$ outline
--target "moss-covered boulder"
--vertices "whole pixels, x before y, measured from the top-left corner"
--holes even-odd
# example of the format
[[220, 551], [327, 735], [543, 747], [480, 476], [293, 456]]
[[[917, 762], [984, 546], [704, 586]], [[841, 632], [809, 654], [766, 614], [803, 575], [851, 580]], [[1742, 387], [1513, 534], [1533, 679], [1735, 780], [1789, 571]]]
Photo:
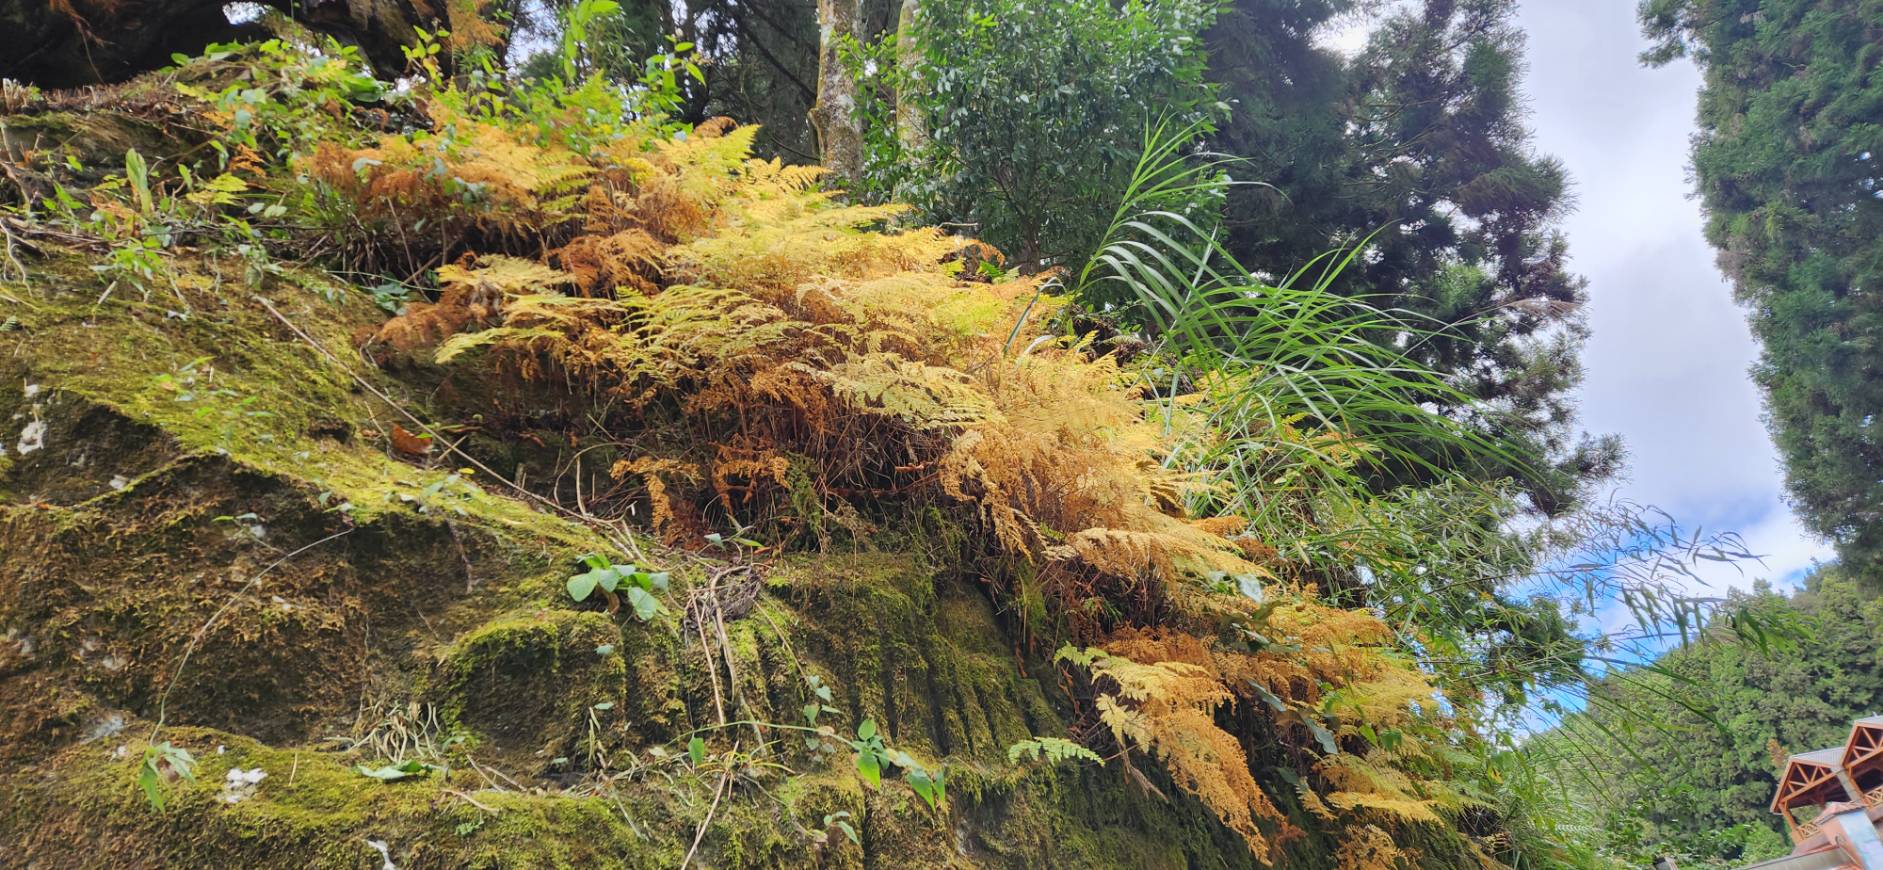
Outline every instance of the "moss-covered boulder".
[[530, 752], [545, 760], [571, 755], [591, 719], [597, 728], [624, 692], [626, 669], [614, 651], [621, 629], [604, 614], [563, 610], [541, 610], [501, 616], [464, 634], [442, 653], [424, 694], [433, 698], [445, 720], [463, 725], [488, 742], [514, 752]]
[[[351, 357], [349, 336], [382, 316], [357, 294], [337, 293], [321, 277], [284, 272], [257, 289], [228, 281], [237, 263], [179, 262], [175, 289], [106, 292], [83, 254], [52, 252], [23, 284], [0, 282], [10, 324], [0, 334], [0, 836], [11, 863], [50, 867], [125, 866], [491, 867], [1028, 866], [1182, 866], [1246, 862], [1248, 851], [1190, 798], [1165, 799], [1125, 782], [1114, 768], [1015, 766], [1005, 749], [1031, 736], [1067, 733], [1063, 696], [981, 589], [906, 552], [804, 554], [772, 559], [666, 551], [469, 469], [463, 457], [402, 453], [392, 437], [436, 397]], [[567, 597], [563, 582], [589, 552], [669, 567], [674, 583], [651, 620]], [[867, 718], [891, 747], [947, 774], [947, 801], [934, 807], [890, 776], [874, 790], [857, 777], [845, 742]], [[168, 742], [195, 757], [194, 779], [162, 777], [160, 810], [137, 782], [151, 742]]]

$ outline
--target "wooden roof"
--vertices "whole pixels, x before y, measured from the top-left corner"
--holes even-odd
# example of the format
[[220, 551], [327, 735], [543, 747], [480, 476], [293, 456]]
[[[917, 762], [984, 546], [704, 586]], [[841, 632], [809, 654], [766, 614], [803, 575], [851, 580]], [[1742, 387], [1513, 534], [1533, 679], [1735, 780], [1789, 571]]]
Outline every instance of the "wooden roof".
[[1788, 761], [1795, 761], [1829, 767], [1841, 767], [1841, 763], [1844, 747], [1829, 747], [1827, 748], [1794, 754], [1788, 757]]
[[1789, 756], [1770, 807], [1772, 812], [1779, 813], [1786, 808], [1804, 805], [1819, 805], [1848, 798], [1838, 777], [1843, 769], [1842, 763], [1845, 747], [1829, 747]]
[[1871, 716], [1856, 720], [1839, 759], [1839, 764], [1855, 774], [1858, 767], [1868, 767], [1870, 763], [1883, 758], [1883, 716]]
[[1883, 774], [1883, 714], [1855, 719], [1844, 745], [1793, 754], [1786, 758], [1771, 805], [1771, 811], [1783, 817], [1797, 849], [1822, 842], [1823, 812], [1815, 820], [1799, 820], [1796, 810], [1809, 807], [1851, 806], [1864, 808], [1872, 821], [1883, 827], [1883, 784], [1879, 784], [1879, 774]]

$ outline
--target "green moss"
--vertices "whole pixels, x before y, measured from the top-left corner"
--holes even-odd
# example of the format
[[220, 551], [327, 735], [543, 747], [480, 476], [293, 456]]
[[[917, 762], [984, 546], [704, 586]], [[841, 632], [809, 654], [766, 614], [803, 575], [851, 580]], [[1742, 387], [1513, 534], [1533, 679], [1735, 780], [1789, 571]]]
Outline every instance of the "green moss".
[[537, 768], [545, 770], [556, 757], [580, 761], [580, 748], [590, 740], [611, 731], [623, 712], [617, 709], [624, 695], [627, 670], [622, 657], [612, 653], [620, 632], [606, 614], [554, 610], [504, 615], [467, 633], [443, 653], [424, 693], [436, 704], [448, 722], [467, 726], [494, 746], [513, 755], [533, 756]]
[[[0, 822], [0, 839], [12, 844], [14, 858], [56, 866], [115, 866], [121, 857], [161, 866], [254, 866], [361, 867], [378, 858], [368, 839], [382, 840], [399, 868], [514, 867], [673, 867], [677, 839], [638, 836], [625, 817], [604, 799], [537, 795], [481, 789], [471, 773], [459, 771], [411, 781], [380, 783], [355, 773], [341, 760], [324, 753], [272, 749], [247, 738], [199, 729], [173, 729], [167, 738], [193, 752], [199, 760], [196, 781], [170, 785], [166, 809], [152, 810], [134, 784], [140, 757], [134, 752], [120, 755], [100, 745], [85, 745], [54, 760], [57, 777], [10, 776]], [[267, 774], [251, 795], [234, 804], [223, 800], [224, 774], [232, 768], [263, 769]]]
[[1022, 675], [1016, 647], [1010, 645], [989, 601], [979, 591], [951, 582], [938, 586], [933, 574], [906, 556], [874, 555], [808, 559], [787, 565], [772, 575], [769, 586], [795, 613], [795, 641], [800, 652], [824, 670], [854, 720], [877, 718], [893, 742], [921, 756], [986, 766], [1004, 765], [1006, 747], [1036, 734], [1059, 734], [1063, 728], [1038, 682]]
[[[468, 475], [401, 462], [368, 432], [389, 428], [392, 411], [355, 382], [350, 369], [388, 395], [401, 395], [401, 387], [363, 364], [343, 364], [295, 337], [245, 288], [216, 277], [240, 269], [208, 258], [177, 260], [176, 290], [104, 289], [79, 256], [37, 262], [31, 285], [4, 288], [23, 303], [18, 328], [0, 335], [6, 352], [0, 439], [13, 446], [28, 423], [42, 427], [39, 450], [10, 454], [0, 478], [0, 501], [36, 507], [8, 512], [1, 532], [9, 551], [35, 555], [13, 565], [0, 593], [0, 627], [31, 632], [41, 665], [62, 668], [113, 703], [151, 714], [192, 636], [204, 629], [205, 616], [230, 604], [205, 636], [174, 700], [183, 719], [280, 738], [304, 735], [324, 718], [344, 717], [368, 682], [410, 668], [408, 651], [441, 644], [500, 608], [561, 600], [561, 580], [578, 554], [609, 546], [591, 530], [483, 489]], [[345, 351], [350, 331], [380, 316], [356, 298], [350, 303], [315, 278], [289, 272], [266, 288], [276, 308], [327, 350]], [[279, 655], [281, 647], [305, 651], [305, 661]]]
[[632, 735], [636, 744], [660, 744], [670, 742], [690, 726], [684, 678], [681, 669], [681, 640], [669, 622], [662, 621], [649, 624], [624, 624], [617, 646], [626, 670], [626, 684], [623, 702], [624, 715], [632, 724]]
[[[195, 132], [179, 126], [155, 123], [129, 112], [100, 107], [81, 111], [44, 111], [0, 116], [0, 126], [7, 134], [0, 138], [0, 156], [9, 160], [37, 192], [46, 192], [50, 185], [37, 183], [41, 168], [58, 174], [69, 189], [81, 190], [114, 173], [123, 174], [126, 151], [135, 149], [147, 157], [181, 151]], [[134, 84], [120, 88], [126, 98], [164, 101], [175, 98], [165, 88]], [[0, 202], [14, 201], [15, 190], [0, 191]], [[65, 163], [68, 159], [78, 162], [80, 170], [73, 173]]]
[[[559, 544], [577, 553], [605, 548], [606, 541], [585, 527], [537, 510], [478, 485], [476, 474], [461, 474], [451, 466], [427, 469], [391, 457], [384, 435], [401, 416], [359, 385], [357, 378], [398, 399], [406, 392], [400, 385], [353, 356], [351, 334], [382, 317], [360, 294], [346, 292], [315, 276], [289, 271], [270, 279], [262, 295], [222, 275], [240, 275], [244, 264], [207, 259], [178, 262], [175, 294], [120, 287], [98, 301], [102, 292], [80, 258], [66, 257], [46, 262], [31, 287], [5, 285], [6, 292], [30, 303], [11, 339], [10, 357], [25, 361], [25, 375], [47, 391], [60, 391], [163, 433], [177, 454], [222, 454], [257, 472], [308, 483], [365, 522], [386, 512], [420, 512], [467, 519], [522, 539]], [[309, 345], [269, 312], [271, 306], [319, 347]], [[405, 396], [408, 409], [423, 404]]]
[[[755, 603], [700, 635], [684, 611], [691, 585], [679, 576], [669, 612], [649, 623], [573, 607], [562, 588], [580, 553], [613, 549], [595, 530], [537, 509], [493, 482], [393, 456], [382, 435], [399, 416], [355, 378], [424, 415], [427, 394], [351, 356], [350, 334], [382, 316], [358, 298], [291, 271], [269, 279], [266, 297], [334, 359], [297, 338], [230, 276], [239, 265], [179, 258], [177, 289], [103, 291], [83, 258], [68, 255], [36, 269], [32, 287], [0, 287], [25, 303], [19, 329], [0, 334], [0, 443], [15, 444], [26, 419], [46, 423], [45, 447], [0, 465], [0, 742], [0, 836], [31, 864], [84, 866], [127, 854], [154, 865], [357, 867], [377, 859], [366, 840], [384, 840], [398, 867], [674, 867], [711, 813], [698, 855], [701, 866], [1173, 866], [1243, 862], [1247, 852], [1187, 798], [1168, 803], [1128, 788], [1113, 769], [1014, 769], [1005, 748], [1032, 735], [1067, 733], [1048, 670], [1026, 660], [981, 590], [937, 575], [906, 554], [802, 556], [755, 568], [764, 582]], [[756, 755], [751, 728], [706, 729], [712, 751], [750, 758], [716, 808], [717, 760], [698, 772], [683, 760], [685, 738], [718, 718], [799, 724], [811, 674], [831, 687], [836, 709], [819, 720], [845, 731], [872, 717], [894, 747], [950, 769], [950, 805], [933, 810], [891, 777], [880, 790], [864, 790], [843, 755], [821, 758], [784, 730]], [[326, 736], [359, 733], [361, 706], [431, 701], [449, 732], [471, 738], [452, 752], [460, 767], [420, 781], [380, 784], [349, 770], [365, 758], [318, 750]], [[166, 811], [151, 811], [133, 786], [139, 742], [162, 707], [168, 738], [203, 759], [199, 782], [181, 785]], [[220, 777], [232, 765], [269, 771], [253, 798], [224, 804]], [[826, 820], [839, 812], [860, 834], [857, 846]], [[466, 757], [512, 781], [470, 770]]]

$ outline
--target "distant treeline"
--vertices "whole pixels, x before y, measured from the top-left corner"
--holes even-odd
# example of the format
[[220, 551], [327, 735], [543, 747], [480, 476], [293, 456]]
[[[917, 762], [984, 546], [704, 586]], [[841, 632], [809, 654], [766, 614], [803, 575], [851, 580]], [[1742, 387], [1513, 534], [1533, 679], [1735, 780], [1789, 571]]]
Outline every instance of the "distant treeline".
[[1737, 865], [1790, 851], [1782, 821], [1768, 810], [1777, 777], [1777, 756], [1843, 744], [1855, 718], [1883, 711], [1883, 591], [1835, 566], [1817, 570], [1790, 596], [1763, 586], [1746, 596], [1746, 605], [1767, 618], [1791, 625], [1790, 636], [1763, 649], [1736, 639], [1723, 625], [1698, 642], [1669, 653], [1651, 670], [1619, 671], [1592, 691], [1590, 709], [1540, 738], [1549, 758], [1562, 763], [1563, 782], [1599, 844], [1619, 857], [1641, 860], [1665, 854], [1699, 862]]

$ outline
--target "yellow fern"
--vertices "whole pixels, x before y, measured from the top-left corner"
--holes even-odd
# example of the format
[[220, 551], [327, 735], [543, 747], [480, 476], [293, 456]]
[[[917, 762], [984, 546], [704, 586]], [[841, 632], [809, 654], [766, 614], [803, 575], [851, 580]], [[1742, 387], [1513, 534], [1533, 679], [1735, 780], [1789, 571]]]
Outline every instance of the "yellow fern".
[[952, 367], [932, 366], [891, 353], [875, 352], [845, 360], [825, 370], [806, 370], [831, 388], [837, 397], [857, 410], [891, 416], [919, 430], [954, 429], [987, 420], [996, 413], [988, 396], [976, 388], [967, 375]]
[[508, 296], [539, 294], [574, 281], [573, 276], [535, 261], [500, 255], [488, 255], [477, 259], [471, 266], [455, 264], [440, 267], [437, 272], [440, 283], [447, 286], [461, 286]]
[[1238, 740], [1216, 724], [1211, 711], [1232, 699], [1233, 693], [1204, 665], [1181, 661], [1140, 662], [1099, 649], [1061, 651], [1060, 657], [1086, 664], [1096, 685], [1107, 687], [1094, 700], [1102, 721], [1122, 748], [1140, 750], [1161, 761], [1178, 786], [1198, 798], [1226, 826], [1241, 835], [1253, 855], [1264, 862], [1270, 859], [1272, 843], [1257, 820], [1265, 820], [1285, 838], [1292, 835], [1293, 827], [1256, 782], [1249, 769], [1247, 756]]
[[[595, 396], [597, 436], [625, 444], [657, 422], [684, 419], [697, 444], [615, 463], [629, 500], [644, 494], [654, 528], [671, 541], [698, 540], [711, 510], [744, 520], [806, 523], [821, 543], [829, 526], [867, 535], [873, 512], [940, 504], [973, 529], [970, 558], [988, 556], [996, 592], [1105, 648], [1087, 651], [1097, 716], [1124, 753], [1152, 758], [1263, 859], [1296, 831], [1251, 774], [1242, 740], [1218, 722], [1271, 716], [1269, 732], [1297, 744], [1301, 805], [1320, 822], [1354, 833], [1341, 855], [1351, 867], [1374, 867], [1405, 859], [1381, 833], [1408, 825], [1443, 825], [1463, 800], [1429, 778], [1445, 724], [1429, 680], [1393, 650], [1394, 632], [1368, 611], [1330, 606], [1310, 588], [1275, 580], [1278, 553], [1246, 537], [1243, 518], [1191, 516], [1185, 509], [1226, 485], [1222, 473], [1178, 474], [1164, 459], [1214, 442], [1208, 410], [1249, 386], [1230, 378], [1206, 381], [1180, 403], [1147, 403], [1139, 377], [1085, 338], [1056, 333], [1053, 315], [1064, 305], [1042, 277], [987, 283], [962, 276], [956, 251], [995, 260], [983, 247], [925, 229], [890, 231], [900, 208], [843, 205], [817, 186], [819, 171], [749, 158], [754, 129], [715, 120], [674, 141], [628, 136], [577, 153], [550, 131], [530, 135], [466, 118], [450, 118], [449, 132], [383, 138], [374, 148], [317, 155], [314, 174], [359, 203], [367, 220], [444, 214], [539, 257], [467, 259], [439, 271], [445, 294], [407, 321], [413, 342], [437, 342], [441, 362], [479, 350], [528, 383]], [[1269, 431], [1275, 450], [1311, 449], [1351, 462], [1370, 448], [1342, 435], [1279, 420]], [[1312, 492], [1288, 483], [1269, 496], [1310, 523]], [[1306, 730], [1330, 712], [1338, 753]], [[429, 175], [439, 160], [472, 198]], [[1385, 731], [1395, 746], [1352, 753]], [[1243, 594], [1251, 578], [1262, 582], [1261, 602]]]
[[1393, 766], [1388, 758], [1376, 751], [1365, 756], [1343, 753], [1325, 757], [1316, 767], [1316, 773], [1334, 789], [1324, 796], [1327, 803], [1344, 811], [1364, 811], [1386, 823], [1441, 823], [1440, 811], [1459, 808], [1463, 798], [1441, 784], [1430, 781], [1415, 781], [1408, 773]]
[[1346, 833], [1336, 853], [1336, 860], [1339, 870], [1397, 870], [1402, 867], [1415, 867], [1419, 865], [1409, 854], [1398, 847], [1387, 832], [1373, 825], [1367, 825]]

